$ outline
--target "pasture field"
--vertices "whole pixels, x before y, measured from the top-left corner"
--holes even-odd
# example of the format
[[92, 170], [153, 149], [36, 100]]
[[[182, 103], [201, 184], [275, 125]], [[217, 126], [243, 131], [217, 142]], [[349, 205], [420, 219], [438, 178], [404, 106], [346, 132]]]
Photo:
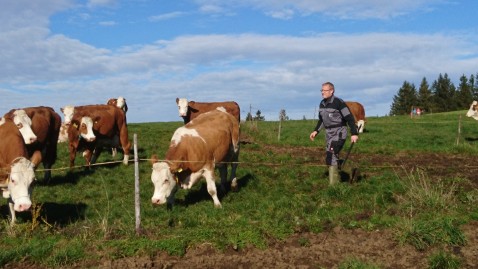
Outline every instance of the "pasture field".
[[[279, 122], [241, 123], [241, 146], [238, 173], [239, 191], [220, 194], [223, 209], [216, 209], [203, 181], [191, 190], [178, 190], [176, 203], [170, 211], [164, 206], [151, 206], [152, 189], [150, 156], [154, 153], [163, 158], [173, 133], [182, 122], [128, 123], [129, 135], [137, 134], [138, 142], [142, 233], [137, 236], [135, 228], [134, 189], [134, 162], [127, 166], [121, 165], [122, 153], [113, 158], [106, 148], [92, 170], [81, 167], [69, 171], [67, 144], [60, 144], [57, 161], [50, 181], [45, 183], [40, 165], [32, 195], [33, 209], [27, 213], [17, 213], [18, 223], [10, 228], [7, 202], [2, 198], [1, 213], [0, 266], [6, 268], [235, 268], [287, 268], [300, 265], [306, 268], [478, 268], [478, 185], [476, 157], [478, 153], [478, 122], [465, 116], [465, 110], [450, 113], [426, 114], [412, 120], [409, 116], [369, 117], [357, 144], [353, 148], [342, 174], [344, 182], [330, 187], [325, 164], [324, 131], [312, 142], [308, 138], [317, 121], [299, 120], [282, 122], [278, 141]], [[78, 153], [75, 164], [84, 166], [84, 159]], [[350, 145], [346, 144], [342, 153], [343, 158]], [[357, 172], [355, 181], [350, 180], [353, 172]]]

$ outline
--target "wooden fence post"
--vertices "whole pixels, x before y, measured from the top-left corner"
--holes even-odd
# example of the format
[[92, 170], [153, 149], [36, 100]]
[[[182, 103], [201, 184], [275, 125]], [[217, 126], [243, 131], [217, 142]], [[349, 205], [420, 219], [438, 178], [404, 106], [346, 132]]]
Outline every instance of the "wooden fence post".
[[280, 141], [281, 135], [281, 127], [282, 121], [280, 118], [279, 120], [278, 135], [278, 141]]
[[458, 131], [457, 137], [456, 140], [456, 145], [460, 145], [459, 144], [461, 133], [461, 115], [459, 115]]
[[139, 180], [139, 165], [138, 161], [137, 140], [137, 135], [135, 132], [133, 141], [134, 145], [134, 158], [135, 178], [135, 219], [136, 221], [135, 226], [136, 234], [139, 235], [141, 234], [141, 226], [140, 205], [140, 192], [139, 187], [140, 189]]

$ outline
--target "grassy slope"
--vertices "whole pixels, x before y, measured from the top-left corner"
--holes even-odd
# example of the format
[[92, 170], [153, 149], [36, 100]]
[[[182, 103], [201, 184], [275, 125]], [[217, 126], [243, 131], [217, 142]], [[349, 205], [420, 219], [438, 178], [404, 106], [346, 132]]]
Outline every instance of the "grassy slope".
[[[3, 223], [0, 228], [1, 237], [0, 242], [0, 265], [23, 259], [50, 266], [64, 265], [83, 259], [115, 258], [153, 253], [159, 250], [165, 250], [172, 254], [182, 255], [188, 247], [208, 241], [220, 249], [227, 247], [242, 248], [248, 245], [265, 248], [271, 238], [282, 239], [297, 231], [319, 232], [331, 226], [339, 225], [351, 228], [360, 227], [365, 229], [388, 228], [397, 230], [397, 240], [414, 245], [419, 249], [442, 244], [464, 244], [458, 226], [478, 217], [478, 210], [470, 205], [478, 199], [476, 190], [454, 189], [453, 193], [442, 191], [450, 186], [449, 179], [444, 179], [434, 188], [425, 190], [415, 183], [428, 180], [420, 174], [401, 179], [392, 171], [386, 170], [355, 185], [341, 184], [335, 187], [328, 187], [324, 166], [301, 166], [290, 156], [265, 149], [266, 144], [283, 147], [324, 147], [323, 132], [315, 143], [308, 140], [308, 135], [315, 125], [315, 121], [283, 121], [281, 128], [281, 140], [277, 141], [278, 122], [259, 122], [255, 128], [245, 123], [241, 127], [242, 132], [255, 143], [242, 145], [238, 175], [241, 187], [240, 192], [231, 192], [222, 198], [223, 209], [215, 209], [203, 183], [188, 191], [180, 190], [176, 196], [177, 204], [171, 211], [163, 207], [153, 207], [150, 202], [153, 189], [150, 179], [151, 165], [147, 160], [153, 154], [164, 155], [173, 131], [182, 124], [178, 122], [129, 124], [130, 137], [137, 133], [140, 164], [141, 209], [143, 236], [135, 236], [134, 199], [134, 165], [113, 164], [95, 167], [92, 171], [59, 169], [54, 171], [51, 182], [42, 182], [42, 172], [32, 194], [35, 207], [33, 220], [31, 214], [18, 214], [19, 222], [14, 228], [8, 226], [6, 201], [2, 203]], [[460, 145], [456, 145], [459, 115], [464, 115], [464, 111], [427, 115], [412, 120], [407, 116], [369, 118], [366, 126], [367, 132], [361, 135], [359, 144], [354, 148], [354, 152], [392, 155], [401, 152], [422, 152], [455, 153], [476, 155], [478, 147], [464, 138], [478, 138], [478, 122], [462, 116]], [[68, 167], [67, 146], [61, 143], [55, 168]], [[409, 207], [417, 205], [414, 222], [410, 224]], [[106, 150], [100, 157], [99, 162], [113, 160]], [[359, 220], [355, 216], [363, 212], [371, 217]], [[76, 164], [84, 164], [83, 158], [78, 154]], [[122, 153], [114, 159], [120, 161]], [[324, 156], [317, 156], [318, 161]]]

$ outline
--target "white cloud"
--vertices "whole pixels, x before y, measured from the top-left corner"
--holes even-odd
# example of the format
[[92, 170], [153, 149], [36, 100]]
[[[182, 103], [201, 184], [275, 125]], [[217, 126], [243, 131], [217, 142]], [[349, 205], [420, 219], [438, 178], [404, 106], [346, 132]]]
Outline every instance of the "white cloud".
[[90, 7], [110, 6], [112, 6], [116, 4], [117, 2], [117, 0], [88, 0], [87, 6]]
[[181, 17], [187, 14], [186, 12], [172, 12], [168, 13], [152, 16], [149, 17], [148, 20], [153, 22], [160, 21], [168, 20], [176, 18]]
[[368, 19], [372, 18], [381, 19], [386, 19], [409, 13], [421, 8], [425, 9], [429, 9], [431, 5], [446, 3], [446, 0], [391, 0], [387, 1], [377, 0], [352, 0], [330, 1], [304, 0], [263, 0], [259, 1], [255, 0], [234, 0], [228, 1], [206, 0], [195, 0], [201, 7], [208, 6], [215, 6], [217, 10], [226, 10], [230, 8], [243, 7], [251, 7], [262, 11], [266, 14], [275, 18], [290, 19], [293, 14], [299, 14], [306, 15], [314, 13], [321, 13], [344, 19]]
[[103, 21], [98, 23], [100, 24], [98, 25], [105, 26], [113, 26], [117, 25], [117, 22], [113, 21]]

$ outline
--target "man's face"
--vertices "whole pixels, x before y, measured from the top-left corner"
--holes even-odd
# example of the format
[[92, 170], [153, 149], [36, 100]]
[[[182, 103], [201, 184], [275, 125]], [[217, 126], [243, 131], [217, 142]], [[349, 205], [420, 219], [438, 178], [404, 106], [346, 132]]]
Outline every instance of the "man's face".
[[322, 87], [322, 91], [321, 89], [322, 96], [324, 99], [328, 98], [332, 96], [334, 91], [333, 91], [329, 85], [325, 85], [323, 86]]

